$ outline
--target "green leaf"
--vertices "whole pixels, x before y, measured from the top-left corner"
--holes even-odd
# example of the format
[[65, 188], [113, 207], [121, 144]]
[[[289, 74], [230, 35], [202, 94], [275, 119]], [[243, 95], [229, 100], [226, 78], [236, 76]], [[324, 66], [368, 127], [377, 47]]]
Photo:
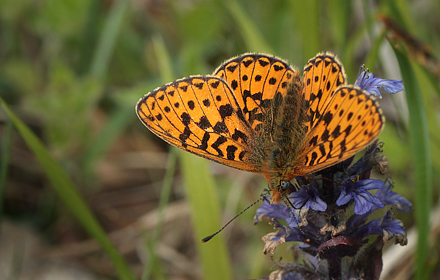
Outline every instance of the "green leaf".
[[429, 224], [431, 207], [432, 189], [432, 171], [429, 142], [428, 125], [422, 98], [422, 94], [411, 63], [406, 53], [394, 47], [395, 53], [401, 70], [407, 101], [409, 112], [409, 132], [415, 172], [415, 186], [416, 190], [415, 205], [415, 211], [418, 234], [418, 240], [416, 256], [416, 279], [429, 279], [426, 268], [429, 254], [429, 232], [430, 228]]

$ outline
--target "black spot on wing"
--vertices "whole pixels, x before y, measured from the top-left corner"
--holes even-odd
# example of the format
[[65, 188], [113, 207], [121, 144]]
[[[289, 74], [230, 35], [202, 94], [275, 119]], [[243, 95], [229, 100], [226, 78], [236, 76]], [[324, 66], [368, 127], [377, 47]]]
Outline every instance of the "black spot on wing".
[[188, 126], [190, 124], [191, 118], [189, 114], [185, 112], [183, 112], [180, 117], [182, 122], [185, 126]]
[[325, 129], [321, 136], [321, 140], [325, 142], [329, 140], [329, 135], [330, 137], [328, 129]]
[[205, 107], [209, 107], [210, 105], [210, 100], [208, 99], [207, 99], [203, 100], [202, 104], [203, 103]]
[[231, 83], [231, 86], [233, 90], [236, 90], [238, 86], [238, 82], [235, 80], [234, 79]]
[[232, 104], [224, 104], [226, 105], [222, 105], [219, 107], [219, 111], [220, 115], [222, 118], [223, 119], [232, 115], [234, 111], [232, 106], [230, 105]]
[[311, 159], [310, 157], [309, 166], [310, 166], [314, 165], [316, 160], [318, 156], [316, 152], [313, 152], [312, 155]]
[[205, 116], [203, 116], [199, 119], [201, 120], [197, 123], [196, 123], [198, 127], [200, 127], [202, 129], [206, 129], [210, 127], [211, 127], [211, 125], [207, 117]]
[[333, 114], [329, 111], [323, 116], [323, 120], [326, 125], [328, 125], [330, 123], [333, 118]]
[[212, 88], [217, 89], [215, 88], [219, 88], [218, 87], [220, 83], [221, 82], [217, 80], [217, 81], [210, 84]]
[[236, 69], [238, 65], [238, 64], [234, 65], [231, 65], [225, 68], [231, 73], [233, 73]]
[[199, 149], [204, 150], [206, 151], [208, 147], [208, 142], [210, 138], [210, 134], [207, 132], [205, 132], [203, 137], [201, 145], [198, 146]]
[[179, 135], [179, 139], [181, 142], [184, 148], [185, 147], [187, 146], [186, 141], [189, 137], [191, 134], [191, 130], [187, 127], [185, 127], [184, 132]]
[[201, 90], [203, 89], [204, 83], [202, 82], [200, 83], [194, 83], [194, 86]]
[[215, 150], [216, 150], [219, 156], [223, 157], [224, 154], [223, 153], [221, 149], [219, 149], [219, 146], [226, 142], [227, 141], [226, 137], [222, 136], [220, 136], [212, 145], [211, 147]]
[[240, 152], [239, 156], [239, 160], [243, 161], [244, 157], [246, 153], [247, 152], [244, 151]]
[[223, 122], [218, 122], [214, 125], [213, 129], [214, 131], [215, 132], [219, 134], [224, 134], [229, 133], [229, 131], [225, 123]]
[[283, 66], [279, 65], [274, 65], [274, 70], [276, 71], [280, 71], [285, 69]]
[[234, 141], [238, 141], [240, 138], [245, 144], [247, 141], [247, 135], [241, 131], [237, 129], [236, 128], [233, 135], [232, 133], [232, 138]]
[[191, 100], [187, 102], [187, 104], [190, 110], [194, 110], [195, 106], [195, 105], [194, 101]]
[[335, 129], [333, 130], [332, 135], [333, 138], [338, 138], [336, 137], [340, 136], [341, 132], [340, 131], [340, 125], [337, 125]]
[[238, 149], [238, 148], [232, 145], [229, 145], [226, 149], [227, 154], [227, 158], [230, 160], [234, 160], [235, 158], [235, 153]]
[[269, 83], [270, 85], [274, 85], [277, 81], [276, 79], [272, 77], [272, 78], [269, 79]]
[[246, 60], [242, 62], [243, 64], [246, 68], [254, 62], [253, 60]]
[[268, 65], [270, 63], [264, 60], [260, 59], [258, 61], [261, 66], [264, 67]]

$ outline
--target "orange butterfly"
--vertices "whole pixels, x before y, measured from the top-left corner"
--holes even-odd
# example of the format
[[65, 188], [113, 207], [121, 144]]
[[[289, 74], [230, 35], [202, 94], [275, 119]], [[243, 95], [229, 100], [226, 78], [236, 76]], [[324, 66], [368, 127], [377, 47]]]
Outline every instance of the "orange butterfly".
[[364, 148], [376, 138], [383, 128], [385, 121], [382, 111], [374, 97], [357, 87], [347, 84], [343, 67], [336, 57], [329, 53], [321, 53], [308, 61], [301, 79], [298, 69], [293, 68], [283, 60], [269, 55], [247, 53], [229, 60], [222, 64], [211, 76], [193, 76], [177, 80], [158, 88], [141, 98], [136, 106], [136, 112], [140, 120], [154, 133], [167, 142], [186, 151], [230, 167], [245, 171], [264, 174], [272, 194], [272, 202], [278, 203], [286, 188], [294, 177], [308, 175], [343, 161]]

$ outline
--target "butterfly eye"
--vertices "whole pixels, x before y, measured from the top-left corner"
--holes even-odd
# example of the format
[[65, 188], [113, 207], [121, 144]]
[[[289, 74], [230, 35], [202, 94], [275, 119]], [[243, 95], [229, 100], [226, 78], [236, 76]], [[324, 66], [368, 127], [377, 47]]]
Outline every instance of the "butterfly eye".
[[292, 184], [288, 181], [281, 181], [280, 184], [281, 189], [284, 190], [288, 189], [291, 185]]

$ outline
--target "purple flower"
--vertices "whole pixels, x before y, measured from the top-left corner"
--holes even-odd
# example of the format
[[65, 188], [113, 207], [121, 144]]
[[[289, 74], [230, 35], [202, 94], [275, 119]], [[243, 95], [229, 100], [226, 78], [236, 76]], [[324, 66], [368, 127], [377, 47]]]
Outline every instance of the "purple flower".
[[396, 243], [403, 245], [407, 245], [407, 237], [402, 222], [396, 219], [392, 218], [393, 214], [391, 211], [387, 211], [387, 213], [381, 218], [373, 220], [358, 229], [353, 235], [356, 236], [367, 236], [375, 234], [383, 235], [384, 241], [388, 241], [394, 237], [396, 238]]
[[402, 81], [385, 79], [375, 77], [373, 73], [372, 73], [367, 69], [364, 70], [365, 66], [361, 65], [358, 77], [354, 85], [359, 87], [363, 89], [369, 93], [381, 97], [380, 87], [384, 90], [389, 93], [396, 93], [404, 89]]
[[[301, 258], [301, 262], [276, 263], [277, 270], [272, 272], [270, 276], [264, 279], [300, 280], [317, 279], [379, 279], [382, 268], [382, 249], [385, 243], [393, 239], [402, 246], [407, 244], [407, 235], [401, 221], [394, 219], [392, 209], [407, 213], [412, 209], [412, 205], [408, 200], [392, 190], [394, 184], [390, 179], [382, 180], [369, 179], [373, 168], [384, 174], [388, 168], [388, 161], [382, 153], [383, 142], [374, 141], [358, 161], [353, 163], [353, 157], [335, 165], [305, 177], [300, 176], [296, 177], [297, 184], [287, 191], [289, 204], [270, 204], [268, 197], [258, 210], [254, 219], [255, 223], [261, 222], [264, 218], [268, 218], [275, 231], [265, 235], [262, 239], [265, 244], [263, 252], [273, 254], [278, 246], [287, 242], [296, 242], [294, 248], [294, 259]], [[404, 89], [401, 81], [377, 78], [362, 66], [355, 84], [369, 93], [381, 97], [381, 91], [395, 93]], [[371, 214], [377, 211], [385, 212], [381, 218], [371, 219]], [[376, 238], [370, 237], [377, 234]]]
[[340, 195], [336, 202], [336, 205], [341, 206], [349, 203], [353, 199], [355, 203], [354, 209], [355, 215], [361, 215], [367, 213], [374, 206], [384, 208], [379, 198], [372, 195], [369, 190], [379, 189], [384, 185], [383, 181], [379, 180], [367, 179], [354, 182], [349, 178], [343, 185]]
[[[281, 279], [285, 280], [304, 279], [365, 279], [379, 279], [382, 265], [382, 249], [385, 243], [393, 239], [401, 245], [406, 245], [407, 241], [406, 234], [402, 222], [393, 218], [391, 210], [387, 211], [381, 218], [369, 220], [370, 215], [374, 212], [388, 206], [403, 212], [409, 211], [412, 206], [410, 202], [398, 194], [392, 191], [393, 184], [391, 180], [375, 180], [369, 178], [373, 168], [383, 171], [388, 162], [382, 154], [382, 144], [376, 141], [357, 162], [353, 163], [351, 159], [311, 175], [296, 178], [301, 190], [293, 191], [288, 198], [291, 202], [292, 208], [283, 204], [270, 204], [268, 198], [257, 211], [255, 222], [260, 222], [267, 217], [276, 231], [265, 235], [262, 239], [265, 244], [263, 252], [273, 254], [279, 245], [289, 242], [299, 242], [294, 249], [296, 258], [302, 256], [301, 263], [292, 262], [282, 263], [277, 263], [278, 270], [272, 272], [268, 279]], [[377, 235], [377, 238], [368, 238], [372, 235]], [[373, 190], [377, 190], [375, 194], [369, 192]]]
[[297, 191], [292, 193], [289, 198], [293, 202], [293, 206], [296, 208], [312, 209], [316, 211], [325, 211], [327, 207], [327, 204], [319, 197], [319, 193], [317, 189], [315, 187], [311, 186], [309, 187], [305, 187]]

